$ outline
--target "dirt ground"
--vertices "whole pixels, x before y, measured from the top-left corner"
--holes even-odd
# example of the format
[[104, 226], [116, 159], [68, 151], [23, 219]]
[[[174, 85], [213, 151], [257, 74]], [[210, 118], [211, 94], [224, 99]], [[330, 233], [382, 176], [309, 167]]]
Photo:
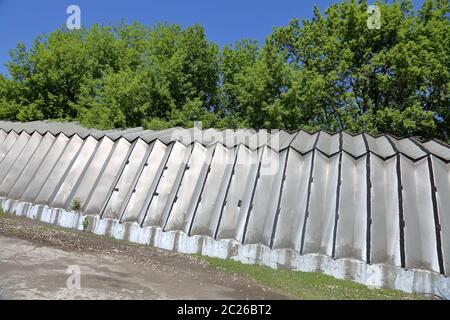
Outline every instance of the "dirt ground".
[[198, 261], [195, 257], [103, 237], [79, 231], [60, 228], [24, 218], [7, 215], [0, 217], [0, 299], [287, 299], [288, 297], [240, 276], [235, 276], [210, 267], [204, 262]]

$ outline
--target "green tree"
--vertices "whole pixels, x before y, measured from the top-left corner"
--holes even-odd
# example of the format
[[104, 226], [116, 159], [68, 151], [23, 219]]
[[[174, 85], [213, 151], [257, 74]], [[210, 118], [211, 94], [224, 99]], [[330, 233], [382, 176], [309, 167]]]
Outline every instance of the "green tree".
[[63, 28], [37, 38], [29, 49], [20, 43], [11, 53], [11, 61], [7, 64], [9, 77], [0, 76], [0, 118], [24, 121], [38, 119], [77, 119], [85, 125], [102, 129], [143, 125], [148, 128], [166, 128], [172, 126], [191, 126], [194, 120], [203, 120], [203, 127], [246, 127], [263, 128], [347, 130], [353, 132], [366, 130], [374, 133], [389, 132], [398, 135], [413, 135], [450, 140], [450, 35], [449, 4], [447, 0], [425, 0], [420, 10], [415, 11], [410, 0], [378, 1], [381, 12], [381, 29], [368, 29], [368, 3], [364, 0], [344, 0], [329, 7], [322, 14], [316, 6], [311, 19], [293, 20], [286, 26], [273, 29], [263, 45], [247, 39], [220, 48], [207, 39], [203, 28], [198, 25], [184, 28], [176, 24], [159, 23], [150, 27], [138, 23], [104, 26], [94, 25], [90, 28], [71, 31]]
[[410, 1], [396, 1], [392, 4], [377, 2], [381, 9], [381, 29], [368, 29], [366, 25], [367, 17], [367, 2], [351, 0], [330, 6], [322, 15], [316, 7], [312, 20], [304, 20], [302, 26], [297, 19], [290, 22], [289, 26], [276, 29], [272, 35], [273, 43], [284, 56], [286, 61], [298, 73], [309, 72], [313, 82], [320, 84], [316, 89], [320, 89], [318, 104], [313, 107], [309, 122], [319, 120], [317, 124], [330, 130], [343, 129], [354, 131], [368, 130], [374, 133], [388, 131], [398, 135], [411, 134], [448, 138], [449, 87], [450, 27], [448, 16], [449, 5], [447, 1], [426, 0], [418, 14], [414, 12]]

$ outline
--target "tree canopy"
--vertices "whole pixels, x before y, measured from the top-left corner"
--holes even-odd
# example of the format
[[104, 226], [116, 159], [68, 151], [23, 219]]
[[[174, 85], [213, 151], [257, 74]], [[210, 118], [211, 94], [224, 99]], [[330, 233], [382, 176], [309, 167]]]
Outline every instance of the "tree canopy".
[[350, 0], [331, 5], [322, 13], [315, 6], [312, 19], [294, 19], [286, 26], [275, 28], [262, 45], [247, 38], [222, 48], [207, 39], [203, 28], [199, 24], [184, 28], [175, 24], [159, 23], [150, 27], [139, 23], [104, 26], [94, 25], [88, 29], [70, 30], [63, 28], [37, 38], [29, 48], [20, 43], [13, 51], [7, 66], [9, 75], [0, 75], [0, 118], [25, 121], [43, 119], [76, 119], [86, 126], [104, 129], [117, 127], [142, 126], [159, 129], [174, 126], [192, 126], [194, 120], [202, 121], [204, 127], [244, 127], [261, 128], [346, 130], [352, 132], [367, 131], [373, 133], [389, 132], [399, 136], [414, 135], [426, 138], [435, 137], [448, 141], [450, 137], [450, 36], [449, 2], [445, 0], [425, 0], [419, 10], [414, 10], [411, 1], [376, 2], [381, 12], [381, 29], [367, 28], [367, 1]]

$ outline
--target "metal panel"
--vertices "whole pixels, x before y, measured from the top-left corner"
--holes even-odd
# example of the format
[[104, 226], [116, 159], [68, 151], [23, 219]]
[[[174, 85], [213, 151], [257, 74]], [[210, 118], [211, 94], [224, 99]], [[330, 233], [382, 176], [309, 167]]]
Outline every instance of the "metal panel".
[[213, 144], [217, 142], [222, 142], [222, 132], [219, 131], [213, 128], [209, 128], [209, 129], [203, 131], [202, 140], [202, 144], [206, 146], [212, 145]]
[[92, 137], [88, 137], [84, 142], [82, 147], [80, 151], [75, 160], [69, 169], [68, 173], [64, 178], [61, 185], [54, 191], [56, 192], [51, 202], [51, 206], [55, 207], [59, 207], [63, 208], [67, 202], [70, 196], [72, 191], [89, 161], [93, 155], [96, 149], [98, 143], [97, 140]]
[[344, 153], [342, 155], [342, 181], [340, 194], [339, 217], [337, 226], [336, 249], [336, 258], [354, 258], [362, 261], [366, 260], [367, 213], [367, 203], [366, 158], [362, 157], [357, 160]]
[[309, 214], [306, 221], [306, 225], [303, 249], [303, 253], [320, 253], [331, 256], [333, 243], [333, 233], [335, 220], [336, 198], [336, 194], [338, 179], [338, 167], [339, 157], [338, 155], [328, 158], [320, 153], [316, 153], [313, 168], [313, 181], [311, 187], [311, 198]]
[[[192, 222], [190, 233], [192, 235], [208, 235], [213, 237], [215, 232], [216, 226], [214, 223], [216, 214], [218, 215], [223, 203], [223, 199], [218, 196], [224, 193], [226, 186], [221, 186], [224, 181], [228, 181], [226, 178], [228, 168], [228, 174], [232, 174], [229, 170], [232, 166], [234, 161], [234, 154], [233, 150], [230, 151], [221, 144], [217, 144], [214, 154], [210, 164], [209, 173], [205, 182], [204, 183], [204, 188], [199, 200], [195, 205], [195, 213]], [[216, 190], [213, 192], [210, 190]]]
[[220, 141], [218, 140], [219, 143], [221, 143], [228, 148], [232, 148], [239, 144], [238, 143], [237, 139], [238, 137], [233, 130], [229, 129], [227, 129], [222, 131], [222, 137]]
[[126, 159], [131, 145], [126, 139], [121, 138], [115, 142], [115, 147], [110, 156], [109, 161], [103, 164], [102, 171], [86, 202], [85, 213], [94, 215], [99, 214], [102, 207], [108, 197], [116, 177], [116, 175], [120, 174], [119, 170]]
[[40, 145], [36, 149], [33, 155], [23, 170], [18, 177], [14, 180], [12, 185], [9, 184], [9, 182], [2, 185], [2, 189], [5, 193], [8, 192], [7, 197], [11, 199], [19, 199], [23, 194], [42, 162], [42, 161], [52, 146], [56, 138], [52, 134], [48, 133], [42, 138]]
[[127, 222], [131, 221], [134, 222], [140, 222], [139, 215], [143, 208], [145, 200], [149, 195], [149, 191], [153, 182], [155, 181], [158, 170], [162, 164], [167, 148], [168, 147], [156, 139], [153, 145], [152, 150], [147, 161], [148, 165], [144, 167], [135, 188], [135, 192], [132, 194], [122, 217], [122, 221]]
[[329, 156], [334, 154], [338, 152], [340, 143], [339, 144], [340, 134], [336, 134], [332, 135], [328, 133], [323, 131], [320, 135], [317, 144], [317, 149], [318, 149], [324, 153]]
[[171, 209], [165, 226], [165, 230], [183, 230], [186, 225], [190, 223], [188, 211], [194, 192], [199, 187], [198, 185], [203, 183], [203, 181], [199, 179], [200, 174], [207, 157], [207, 149], [200, 144], [196, 143], [194, 146], [192, 153], [187, 164], [187, 169], [184, 174], [176, 195], [176, 198]]
[[401, 163], [403, 187], [404, 205], [405, 233], [405, 248], [406, 268], [414, 268], [432, 270], [439, 272], [439, 270], [436, 241], [435, 225], [431, 195], [429, 171], [427, 159], [423, 159], [417, 162], [413, 162], [404, 156], [401, 156]]
[[186, 152], [190, 152], [190, 147], [186, 147], [182, 144], [178, 142], [175, 142], [172, 148], [172, 150], [165, 167], [155, 193], [153, 194], [150, 205], [149, 205], [143, 225], [148, 226], [160, 226], [162, 227], [165, 221], [162, 221], [163, 210], [170, 193], [172, 190], [174, 182], [180, 170], [183, 169], [186, 163], [182, 161], [186, 158]]
[[237, 152], [236, 163], [234, 168], [234, 172], [229, 183], [228, 190], [218, 226], [216, 237], [219, 239], [226, 239], [237, 238], [237, 229], [240, 218], [240, 211], [242, 206], [242, 202], [246, 190], [251, 184], [251, 171], [254, 170], [257, 165], [258, 153], [257, 151], [251, 151], [244, 146], [240, 146]]
[[25, 132], [22, 132], [14, 143], [13, 145], [1, 161], [0, 164], [0, 181], [2, 180], [24, 148], [30, 138], [29, 134]]
[[19, 136], [16, 132], [12, 131], [10, 131], [7, 136], [3, 142], [0, 146], [0, 163], [1, 163], [3, 159], [11, 148], [12, 148], [14, 144], [19, 137]]
[[355, 157], [359, 157], [368, 152], [365, 145], [362, 134], [360, 134], [353, 136], [347, 133], [343, 132], [342, 134], [343, 144], [342, 146], [343, 150], [344, 150], [350, 154]]
[[373, 137], [369, 134], [365, 134], [368, 144], [369, 150], [379, 156], [383, 158], [391, 157], [392, 156], [396, 154], [391, 145], [384, 135], [379, 137]]
[[[259, 130], [258, 132], [254, 134], [249, 134], [251, 133], [247, 132], [244, 134], [236, 134], [238, 143], [244, 143], [252, 150], [262, 147], [270, 140], [271, 136], [271, 134], [266, 130]], [[275, 140], [271, 142], [273, 144], [276, 149], [277, 147], [277, 141]]]
[[297, 133], [292, 134], [283, 130], [276, 130], [276, 132], [272, 132], [270, 139], [267, 143], [273, 150], [277, 151], [282, 150], [286, 148], [288, 148], [292, 141], [297, 135]]
[[0, 180], [1, 182], [0, 187], [0, 194], [4, 195], [8, 193], [21, 173], [24, 169], [37, 147], [40, 143], [42, 139], [42, 136], [36, 132], [30, 138], [20, 154], [15, 161], [13, 165], [9, 169], [5, 169], [5, 171], [0, 173]]
[[147, 160], [146, 157], [147, 152], [150, 147], [147, 143], [140, 139], [138, 139], [135, 144], [133, 149], [121, 174], [117, 184], [108, 202], [102, 217], [105, 217], [119, 219], [121, 214], [120, 210], [122, 205], [126, 198], [128, 193], [134, 190], [129, 190], [138, 172], [139, 168], [141, 168], [144, 162]]
[[72, 204], [71, 202], [76, 198], [80, 203], [80, 207], [84, 209], [89, 196], [93, 190], [95, 184], [99, 177], [102, 172], [102, 169], [106, 164], [113, 151], [113, 147], [117, 145], [109, 138], [105, 136], [97, 143], [99, 144], [88, 166], [82, 173], [80, 178], [79, 185], [74, 187], [74, 189], [69, 196], [65, 205], [65, 209], [70, 209]]
[[245, 241], [245, 236], [247, 229], [249, 217], [249, 213], [253, 202], [255, 189], [260, 175], [260, 171], [262, 164], [262, 157], [265, 149], [258, 149], [256, 157], [257, 161], [251, 164], [250, 171], [241, 200], [237, 226], [235, 236], [234, 238], [242, 243]]
[[298, 132], [298, 133], [292, 141], [291, 143], [291, 147], [303, 154], [312, 150], [313, 150], [314, 146], [317, 139], [318, 133], [310, 134], [302, 130]]
[[33, 178], [29, 184], [25, 186], [26, 188], [21, 198], [22, 200], [30, 202], [35, 200], [38, 194], [41, 190], [48, 177], [54, 166], [65, 149], [68, 145], [70, 140], [64, 134], [60, 134], [55, 141], [49, 151], [40, 165]]
[[76, 157], [78, 153], [84, 142], [85, 141], [76, 135], [74, 135], [69, 141], [67, 146], [64, 151], [59, 158], [44, 184], [43, 184], [39, 193], [34, 202], [39, 203], [43, 203], [47, 204], [51, 198], [51, 196], [56, 189], [59, 185], [59, 183], [64, 177], [67, 171]]
[[418, 159], [427, 155], [426, 153], [413, 142], [409, 139], [407, 138], [398, 140], [392, 137], [390, 137], [392, 142], [393, 142], [400, 152], [409, 157], [413, 159]]
[[440, 227], [442, 243], [442, 247], [444, 264], [444, 268], [446, 275], [450, 275], [450, 164], [447, 164], [433, 156], [432, 159], [433, 167], [434, 171], [434, 175], [437, 193], [437, 201], [439, 216]]
[[303, 229], [304, 217], [307, 201], [309, 174], [310, 174], [312, 153], [309, 153], [303, 156], [293, 149], [289, 152], [286, 171], [286, 177], [282, 195], [279, 215], [273, 244], [273, 248], [288, 248], [300, 251], [301, 233]]
[[[274, 220], [277, 208], [277, 199], [279, 198], [280, 186], [284, 169], [285, 158], [287, 154], [287, 151], [282, 152], [280, 158], [277, 153], [266, 147], [265, 146], [261, 160], [264, 165], [271, 164], [271, 165], [276, 164], [277, 170], [264, 175], [264, 170], [260, 170], [259, 178], [257, 182], [251, 206], [249, 212], [247, 228], [246, 230], [244, 243], [249, 244], [262, 243], [268, 246], [271, 238]], [[278, 162], [283, 163], [282, 167]]]
[[4, 131], [0, 129], [0, 147], [2, 143], [3, 143], [7, 136], [7, 133]]
[[396, 172], [396, 157], [385, 161], [376, 156], [371, 156], [371, 176], [372, 187], [371, 191], [372, 213], [371, 263], [384, 263], [399, 266], [401, 265], [400, 252], [399, 208], [399, 202], [397, 189], [398, 183]]
[[423, 146], [428, 150], [437, 156], [442, 158], [445, 160], [450, 161], [450, 148], [448, 145], [444, 145], [444, 143], [431, 140], [424, 143]]

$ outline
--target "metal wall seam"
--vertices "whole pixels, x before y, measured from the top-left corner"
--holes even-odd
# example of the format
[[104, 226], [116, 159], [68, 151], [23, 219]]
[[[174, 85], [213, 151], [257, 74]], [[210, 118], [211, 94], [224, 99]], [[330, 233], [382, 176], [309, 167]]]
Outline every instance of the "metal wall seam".
[[264, 152], [264, 150], [259, 149], [260, 155], [258, 158], [258, 162], [257, 167], [256, 174], [254, 178], [253, 186], [251, 190], [250, 198], [245, 210], [245, 217], [242, 235], [241, 241], [239, 241], [243, 244], [245, 244], [245, 239], [247, 231], [250, 214], [252, 210], [253, 206], [253, 201], [257, 185], [260, 178], [260, 171], [262, 163], [262, 159]]
[[233, 169], [235, 165], [234, 161], [238, 151], [239, 145], [231, 149], [226, 150], [225, 166], [222, 177], [220, 180], [217, 196], [214, 202], [214, 206], [212, 210], [212, 214], [209, 219], [207, 227], [209, 236], [214, 237], [219, 225], [219, 219], [221, 219], [222, 211], [222, 204], [226, 201], [226, 197], [230, 179], [233, 173]]
[[[190, 149], [186, 152], [183, 159], [181, 163], [182, 167], [179, 169], [176, 177], [173, 184], [167, 200], [163, 208], [161, 218], [161, 226], [163, 231], [165, 231], [167, 223], [172, 213], [172, 209], [174, 205], [177, 200], [179, 191], [187, 170], [190, 170], [188, 165], [191, 158], [194, 153], [200, 144], [196, 140], [190, 145]], [[174, 230], [172, 227], [170, 230]]]
[[337, 195], [336, 193], [338, 181], [339, 161], [340, 155], [336, 154], [329, 158], [319, 151], [316, 155], [315, 159], [313, 180], [311, 193], [310, 214], [307, 222], [305, 234], [304, 253], [320, 253], [332, 257], [333, 245], [333, 234], [335, 223], [336, 201]]
[[227, 199], [233, 177], [235, 176], [235, 170], [238, 157], [240, 148], [241, 148], [242, 144], [239, 144], [235, 149], [235, 155], [234, 160], [228, 180], [227, 185], [220, 210], [218, 214], [217, 222], [213, 236], [213, 237], [216, 241], [222, 219], [223, 213], [226, 203], [226, 199]]
[[79, 201], [79, 206], [82, 212], [84, 211], [89, 200], [98, 183], [98, 180], [101, 176], [106, 165], [110, 160], [117, 145], [114, 141], [105, 136], [97, 143], [97, 148], [91, 160], [81, 175], [79, 180], [75, 185], [64, 207], [69, 210], [72, 209], [73, 200]]
[[438, 209], [440, 230], [443, 259], [444, 269], [446, 276], [450, 275], [450, 196], [450, 163], [444, 162], [441, 158], [431, 155], [432, 159], [432, 166], [434, 174], [436, 188], [435, 193]]
[[122, 223], [122, 219], [129, 202], [132, 196], [136, 191], [136, 187], [143, 173], [145, 167], [149, 165], [149, 159], [150, 155], [152, 152], [156, 142], [155, 141], [150, 143], [145, 153], [135, 176], [130, 186], [129, 192], [127, 194], [119, 210], [118, 215], [118, 219], [119, 223]]
[[64, 198], [58, 203], [57, 196], [64, 197], [64, 194], [68, 194], [73, 187], [74, 183], [72, 177], [74, 175], [76, 179], [77, 170], [80, 165], [82, 170], [86, 164], [83, 157], [84, 153], [88, 153], [88, 158], [92, 154], [95, 149], [95, 147], [98, 143], [97, 140], [91, 137], [87, 137], [89, 138], [84, 139], [81, 147], [73, 158], [71, 162], [67, 168], [60, 181], [52, 193], [49, 199], [49, 205], [55, 207], [62, 207], [64, 203]]
[[290, 149], [289, 147], [286, 151], [285, 161], [284, 162], [282, 172], [281, 182], [279, 186], [279, 190], [278, 194], [279, 194], [276, 206], [276, 209], [274, 219], [272, 224], [272, 228], [269, 245], [269, 248], [273, 249], [274, 238], [275, 240], [275, 234], [278, 222], [279, 215], [281, 211], [281, 200], [283, 195], [284, 185], [285, 187], [286, 173], [288, 160], [289, 158]]
[[367, 182], [366, 157], [355, 158], [345, 152], [342, 153], [341, 174], [341, 181], [339, 207], [335, 239], [335, 259], [346, 258], [352, 258], [366, 262], [367, 250], [366, 239], [367, 241], [367, 188]]
[[249, 210], [249, 214], [245, 239], [246, 243], [251, 244], [261, 243], [266, 246], [269, 246], [277, 202], [278, 195], [280, 188], [275, 186], [281, 183], [283, 168], [280, 164], [280, 157], [284, 164], [287, 150], [279, 154], [266, 146], [263, 151], [263, 155], [261, 159], [261, 166], [259, 172], [259, 176], [253, 196], [251, 210]]
[[[100, 147], [104, 141], [105, 137], [102, 138], [98, 140], [93, 136], [92, 136], [96, 141], [95, 148], [80, 174], [79, 174], [78, 178], [74, 184], [71, 188], [70, 192], [66, 198], [66, 201], [62, 204], [62, 208], [69, 210], [71, 209], [73, 199], [78, 190], [78, 189], [91, 165], [93, 161], [93, 160], [98, 153]], [[80, 206], [82, 206], [83, 205], [80, 200]]]
[[279, 249], [292, 249], [300, 252], [301, 238], [301, 232], [303, 228], [304, 217], [307, 200], [307, 191], [309, 183], [309, 178], [312, 154], [312, 152], [303, 155], [293, 148], [289, 148], [289, 156], [287, 160], [286, 167], [285, 179], [280, 201], [280, 207], [278, 215], [277, 224], [274, 230], [274, 236], [272, 248]]
[[381, 157], [372, 153], [371, 162], [371, 213], [372, 224], [371, 229], [371, 263], [375, 264], [377, 263], [388, 264], [401, 267], [400, 246], [399, 203], [398, 197], [397, 166], [397, 160], [395, 157], [385, 160]]
[[[436, 241], [436, 228], [429, 182], [430, 181], [428, 164], [426, 159], [422, 159], [416, 162], [409, 159], [405, 156], [401, 154], [401, 164], [403, 188], [405, 229], [405, 267], [409, 269], [424, 269], [439, 272], [439, 266]], [[420, 183], [423, 181], [427, 181], [427, 183]]]
[[146, 226], [162, 227], [163, 223], [162, 216], [163, 218], [163, 213], [167, 200], [171, 195], [171, 194], [175, 180], [179, 175], [180, 171], [185, 167], [185, 163], [183, 163], [191, 151], [192, 145], [186, 146], [179, 142], [175, 142], [170, 156], [159, 180], [150, 204], [148, 208], [145, 223]]
[[433, 210], [433, 214], [435, 223], [436, 243], [436, 248], [438, 257], [438, 261], [440, 273], [445, 275], [445, 271], [443, 259], [442, 245], [441, 236], [441, 228], [439, 216], [439, 211], [437, 203], [437, 195], [436, 197], [437, 190], [432, 160], [431, 158], [430, 151], [420, 144], [414, 139], [408, 139], [415, 145], [427, 154], [427, 160], [429, 172], [430, 182], [430, 188]]
[[[279, 197], [277, 203], [277, 207], [275, 217], [274, 219], [272, 232], [270, 240], [269, 246], [272, 250], [275, 237], [275, 234], [278, 222], [279, 215], [281, 211], [281, 201], [283, 194], [283, 188], [285, 183], [286, 177], [287, 163], [288, 163], [290, 148], [287, 148], [287, 152], [285, 161], [284, 165], [282, 182], [280, 186]], [[297, 136], [299, 132], [297, 132], [292, 138], [288, 144], [289, 145]], [[279, 147], [277, 151], [279, 152]]]
[[439, 267], [440, 273], [445, 275], [445, 271], [443, 259], [442, 245], [441, 234], [441, 226], [439, 216], [436, 193], [437, 193], [437, 189], [435, 181], [434, 172], [433, 166], [430, 153], [427, 157], [427, 161], [428, 165], [430, 180], [430, 190], [432, 199], [433, 211], [434, 220], [435, 224], [436, 242]]
[[189, 218], [189, 207], [193, 200], [193, 196], [202, 183], [201, 175], [202, 169], [208, 156], [210, 156], [211, 150], [205, 147], [199, 142], [194, 142], [194, 146], [190, 155], [188, 162], [186, 163], [182, 178], [177, 187], [175, 199], [173, 201], [166, 220], [163, 227], [163, 231], [168, 230], [184, 230]]
[[[167, 146], [157, 139], [156, 139], [151, 142], [153, 146], [146, 163], [142, 170], [142, 172], [134, 188], [135, 192], [132, 193], [122, 215], [120, 222], [132, 222], [140, 224], [141, 222], [140, 215], [148, 198], [151, 189], [158, 177], [159, 171], [166, 163], [168, 155], [167, 151], [171, 149], [171, 146]], [[153, 194], [154, 190], [150, 193]]]
[[342, 174], [342, 164], [343, 150], [342, 145], [343, 147], [343, 141], [342, 132], [339, 132], [339, 148], [340, 154], [339, 152], [338, 168], [337, 187], [336, 194], [335, 215], [334, 225], [333, 230], [333, 237], [332, 254], [332, 258], [335, 259], [336, 257], [336, 240], [338, 223], [339, 217], [339, 213], [340, 197], [342, 181], [341, 172]]
[[[225, 170], [220, 186], [218, 196], [216, 201], [212, 218], [210, 220], [209, 228], [209, 232], [212, 238], [217, 238], [223, 218], [224, 210], [227, 205], [227, 199], [230, 193], [231, 186], [230, 185], [231, 181], [233, 181], [233, 176], [236, 176], [236, 168], [237, 164], [236, 161], [239, 161], [239, 152], [241, 152], [242, 148], [251, 152], [244, 143], [240, 143], [234, 147], [228, 156]], [[245, 181], [244, 175], [241, 180]], [[250, 130], [247, 132], [251, 132]]]
[[192, 228], [199, 204], [200, 203], [204, 188], [211, 170], [211, 164], [213, 160], [218, 147], [219, 143], [215, 143], [210, 156], [208, 155], [205, 162], [199, 177], [199, 181], [201, 181], [201, 185], [197, 184], [196, 190], [194, 193], [191, 204], [189, 205], [186, 224], [184, 231], [190, 236], [191, 234]]
[[35, 152], [27, 164], [24, 169], [14, 182], [7, 192], [7, 197], [16, 200], [20, 198], [23, 194], [30, 181], [34, 178], [34, 176], [41, 165], [43, 161], [52, 148], [53, 145], [57, 138], [50, 133], [47, 133], [41, 141]]
[[397, 147], [394, 143], [389, 136], [385, 135], [385, 137], [390, 144], [396, 154], [396, 168], [397, 176], [398, 190], [399, 212], [400, 242], [400, 246], [401, 268], [405, 268], [406, 263], [405, 262], [405, 243], [404, 232], [405, 222], [403, 212], [403, 188], [401, 170], [400, 157], [400, 153]]
[[111, 189], [111, 193], [105, 202], [103, 210], [101, 213], [101, 218], [111, 218], [120, 220], [121, 215], [120, 211], [124, 201], [128, 194], [133, 191], [132, 184], [146, 160], [146, 156], [151, 148], [148, 143], [139, 138], [138, 138], [133, 141], [128, 153], [126, 160], [119, 169], [116, 178], [116, 180]]
[[367, 211], [367, 218], [366, 241], [366, 263], [371, 264], [371, 239], [372, 217], [372, 209], [371, 202], [372, 194], [371, 171], [371, 154], [368, 142], [365, 133], [362, 133], [362, 136], [366, 150], [366, 189]]
[[308, 183], [307, 197], [307, 201], [305, 209], [304, 219], [302, 227], [301, 235], [300, 254], [303, 254], [304, 250], [305, 237], [306, 229], [306, 225], [308, 220], [309, 214], [310, 203], [312, 186], [314, 170], [315, 157], [316, 153], [316, 148], [320, 134], [320, 130], [317, 135], [312, 149], [312, 153], [310, 169], [310, 173]]
[[251, 151], [248, 147], [243, 144], [241, 144], [238, 151], [233, 175], [229, 183], [229, 189], [225, 199], [225, 203], [222, 214], [221, 221], [218, 225], [217, 239], [234, 239], [238, 241], [243, 238], [242, 236], [246, 212], [244, 208], [248, 205], [248, 199], [250, 196], [251, 187], [255, 178], [257, 169], [259, 156], [262, 153], [258, 151]]
[[204, 186], [204, 190], [218, 190], [215, 192], [202, 193], [200, 197], [201, 199], [198, 204], [194, 219], [192, 223], [191, 234], [202, 235], [207, 235], [212, 238], [214, 235], [222, 204], [225, 198], [226, 189], [229, 178], [232, 172], [233, 160], [234, 160], [237, 147], [231, 148], [229, 149], [219, 143], [220, 148], [215, 152], [211, 162], [211, 168]]
[[124, 172], [126, 167], [129, 165], [130, 157], [136, 145], [137, 141], [136, 139], [135, 141], [131, 142], [128, 148], [125, 156], [120, 165], [117, 169], [116, 173], [112, 182], [109, 189], [105, 195], [104, 201], [103, 202], [98, 213], [98, 214], [102, 220], [104, 217], [104, 212], [108, 203], [116, 189], [118, 183]]
[[155, 179], [153, 180], [148, 193], [138, 216], [138, 223], [142, 228], [146, 219], [148, 210], [152, 202], [154, 194], [162, 177], [163, 173], [167, 167], [167, 163], [172, 152], [174, 146], [177, 142], [173, 142], [168, 145], [165, 151], [164, 157], [161, 162], [155, 175]]
[[118, 174], [120, 174], [119, 170], [123, 165], [129, 155], [129, 151], [132, 145], [132, 144], [125, 139], [121, 138], [115, 141], [115, 148], [109, 156], [108, 161], [103, 164], [101, 171], [97, 178], [94, 186], [85, 203], [85, 209], [83, 210], [86, 214], [99, 215], [104, 208], [105, 203], [110, 194], [116, 180]]

